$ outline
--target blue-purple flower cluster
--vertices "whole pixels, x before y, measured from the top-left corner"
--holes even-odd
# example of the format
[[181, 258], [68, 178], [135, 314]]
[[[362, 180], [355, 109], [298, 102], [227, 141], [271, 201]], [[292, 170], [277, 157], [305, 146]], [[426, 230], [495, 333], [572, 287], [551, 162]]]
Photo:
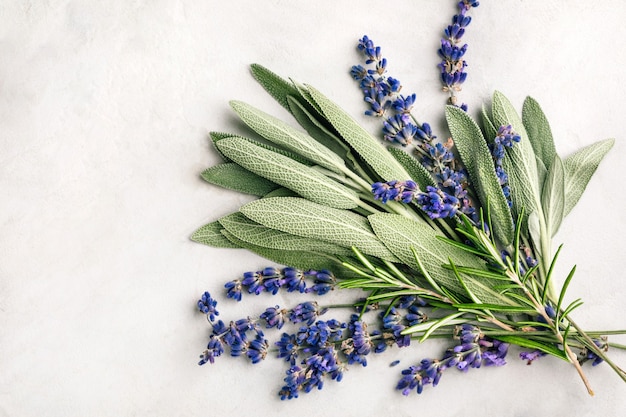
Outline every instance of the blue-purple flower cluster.
[[[438, 66], [440, 70], [441, 79], [444, 91], [450, 93], [450, 103], [456, 106], [457, 102], [455, 92], [461, 91], [461, 86], [465, 81], [467, 77], [465, 70], [467, 66], [464, 56], [468, 48], [467, 44], [460, 45], [461, 39], [465, 33], [465, 29], [471, 22], [471, 17], [466, 14], [470, 9], [479, 5], [478, 1], [463, 0], [458, 3], [459, 13], [453, 16], [451, 24], [445, 28], [438, 54], [442, 60]], [[461, 105], [462, 110], [467, 110], [467, 105]]]
[[404, 146], [410, 145], [415, 139], [429, 143], [435, 138], [428, 123], [421, 124], [412, 119], [411, 112], [416, 100], [416, 94], [399, 95], [402, 86], [399, 80], [386, 75], [387, 60], [381, 54], [381, 48], [375, 45], [368, 35], [359, 40], [358, 47], [365, 57], [365, 64], [370, 66], [369, 69], [359, 65], [352, 66], [351, 75], [359, 84], [369, 108], [365, 111], [366, 115], [383, 118], [383, 130], [384, 140]]
[[335, 276], [329, 270], [322, 270], [318, 271], [312, 270], [304, 271], [291, 267], [286, 267], [282, 269], [272, 267], [268, 267], [258, 271], [252, 271], [244, 273], [242, 279], [236, 279], [225, 284], [227, 292], [227, 296], [241, 302], [243, 292], [258, 295], [264, 292], [276, 295], [282, 288], [288, 292], [313, 293], [319, 295], [323, 295], [334, 289], [336, 282]]
[[482, 366], [501, 366], [506, 364], [505, 358], [508, 351], [508, 344], [485, 336], [476, 325], [465, 324], [456, 328], [454, 337], [459, 340], [459, 344], [448, 349], [442, 359], [424, 359], [420, 363], [402, 371], [402, 377], [396, 387], [404, 395], [408, 395], [415, 390], [418, 394], [422, 393], [424, 386], [429, 385], [436, 386], [445, 370], [453, 367], [466, 373], [470, 368], [478, 368]]
[[519, 143], [521, 139], [520, 135], [514, 132], [511, 125], [507, 125], [500, 127], [494, 140], [489, 146], [494, 162], [495, 170], [499, 183], [510, 207], [512, 206], [510, 194], [510, 188], [508, 185], [508, 176], [502, 166], [503, 161], [505, 154], [505, 148], [512, 148], [515, 143]]
[[[206, 362], [214, 363], [215, 358], [221, 356], [228, 347], [230, 351], [231, 356], [245, 356], [253, 363], [257, 363], [266, 357], [269, 346], [268, 342], [256, 321], [250, 318], [246, 318], [231, 322], [227, 325], [221, 320], [215, 321], [215, 316], [219, 314], [215, 309], [217, 304], [216, 300], [212, 299], [209, 293], [205, 292], [197, 304], [200, 311], [206, 314], [212, 326], [212, 329], [207, 348], [200, 356], [199, 366], [208, 363]], [[211, 305], [211, 310], [206, 307]]]
[[417, 204], [431, 219], [442, 218], [449, 218], [454, 217], [461, 205], [461, 201], [453, 195], [448, 194], [440, 189], [428, 185], [425, 192], [419, 191], [416, 183], [410, 180], [406, 181], [399, 181], [393, 180], [388, 182], [379, 182], [372, 184], [372, 191], [375, 199], [386, 203], [389, 201], [398, 201], [404, 203], [409, 203], [415, 200]]
[[[367, 365], [367, 358], [372, 353], [381, 353], [391, 346], [403, 347], [410, 345], [410, 337], [401, 333], [408, 327], [424, 321], [428, 318], [420, 309], [427, 303], [417, 296], [408, 295], [397, 298], [382, 312], [374, 316], [378, 318], [374, 324], [374, 330], [369, 330], [362, 316], [377, 309], [364, 308], [364, 302], [357, 301], [355, 305], [361, 314], [353, 314], [348, 322], [341, 322], [334, 319], [324, 320], [320, 317], [328, 311], [328, 307], [322, 307], [315, 301], [303, 302], [290, 309], [277, 306], [267, 308], [258, 318], [247, 317], [227, 323], [217, 319], [217, 301], [206, 291], [197, 303], [198, 310], [206, 315], [212, 327], [207, 347], [200, 357], [199, 365], [214, 363], [215, 359], [228, 351], [231, 356], [247, 357], [253, 365], [266, 358], [271, 347], [262, 329], [282, 329], [288, 322], [297, 326], [295, 333], [283, 333], [275, 345], [277, 357], [288, 362], [290, 366], [286, 373], [285, 384], [279, 394], [282, 399], [298, 398], [299, 393], [322, 388], [326, 379], [340, 381], [347, 366], [354, 364]], [[271, 268], [266, 268], [256, 275], [270, 277]], [[294, 268], [285, 268], [288, 272]]]

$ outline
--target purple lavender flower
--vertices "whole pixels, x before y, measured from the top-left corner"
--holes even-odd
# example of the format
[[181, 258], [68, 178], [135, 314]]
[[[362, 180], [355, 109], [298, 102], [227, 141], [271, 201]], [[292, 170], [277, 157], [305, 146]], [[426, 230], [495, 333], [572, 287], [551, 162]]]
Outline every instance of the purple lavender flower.
[[235, 300], [239, 302], [242, 298], [242, 285], [240, 280], [239, 279], [235, 279], [235, 280], [228, 282], [224, 285], [227, 290], [227, 297]]
[[537, 360], [539, 358], [547, 355], [547, 354], [539, 350], [536, 350], [528, 352], [526, 351], [520, 352], [519, 356], [521, 360], [525, 360], [527, 361], [527, 365], [531, 365], [533, 361]]
[[431, 186], [428, 186], [426, 192], [418, 194], [417, 203], [420, 207], [431, 219], [453, 217], [456, 213], [460, 206], [459, 200], [455, 197], [446, 193], [441, 190]]
[[224, 347], [220, 339], [214, 335], [211, 335], [207, 348], [200, 356], [201, 360], [198, 363], [198, 365], [203, 365], [209, 362], [212, 364], [214, 363], [214, 358], [220, 356], [224, 351]]
[[267, 328], [271, 328], [275, 327], [280, 330], [284, 324], [288, 314], [288, 310], [282, 309], [278, 306], [267, 308], [264, 313], [259, 316], [260, 319], [265, 320]]
[[325, 269], [318, 271], [311, 270], [306, 273], [307, 276], [314, 277], [313, 279], [314, 283], [313, 286], [306, 289], [306, 293], [314, 293], [321, 296], [326, 294], [334, 289], [337, 282], [335, 277], [333, 273]]
[[[444, 36], [441, 40], [441, 45], [438, 51], [439, 56], [442, 60], [438, 66], [440, 68], [442, 85], [445, 92], [450, 92], [450, 103], [455, 105], [458, 103], [454, 92], [461, 91], [461, 86], [465, 81], [467, 77], [465, 70], [467, 66], [464, 56], [468, 48], [468, 44], [460, 45], [461, 39], [465, 33], [466, 28], [471, 22], [471, 17], [466, 14], [472, 7], [477, 7], [479, 3], [476, 1], [463, 0], [458, 3], [459, 13], [453, 16], [451, 24], [444, 29]], [[467, 105], [460, 105], [461, 108], [467, 111]]]
[[198, 300], [197, 305], [198, 310], [208, 315], [210, 321], [215, 321], [215, 316], [219, 316], [219, 312], [216, 309], [217, 301], [211, 297], [210, 292], [204, 292], [200, 300]]
[[304, 302], [299, 304], [295, 307], [289, 312], [289, 320], [293, 323], [298, 323], [302, 322], [306, 323], [310, 325], [314, 323], [318, 317], [325, 313], [329, 309], [325, 308], [320, 308], [317, 302], [313, 301], [314, 302]]

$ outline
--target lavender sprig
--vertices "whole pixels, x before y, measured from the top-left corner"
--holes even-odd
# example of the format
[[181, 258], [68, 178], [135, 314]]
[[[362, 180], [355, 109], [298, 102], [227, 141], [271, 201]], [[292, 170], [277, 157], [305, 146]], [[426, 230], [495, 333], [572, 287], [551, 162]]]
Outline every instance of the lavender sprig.
[[[443, 86], [443, 91], [449, 93], [449, 103], [453, 105], [457, 105], [457, 97], [455, 93], [461, 91], [461, 85], [465, 82], [467, 75], [465, 69], [467, 66], [464, 56], [468, 48], [467, 44], [460, 45], [461, 39], [465, 33], [466, 28], [471, 22], [471, 17], [467, 15], [470, 9], [479, 6], [479, 1], [463, 0], [458, 3], [459, 13], [453, 16], [451, 24], [445, 28], [438, 54], [442, 60], [439, 65], [441, 81]], [[467, 105], [463, 104], [459, 106], [467, 112]]]

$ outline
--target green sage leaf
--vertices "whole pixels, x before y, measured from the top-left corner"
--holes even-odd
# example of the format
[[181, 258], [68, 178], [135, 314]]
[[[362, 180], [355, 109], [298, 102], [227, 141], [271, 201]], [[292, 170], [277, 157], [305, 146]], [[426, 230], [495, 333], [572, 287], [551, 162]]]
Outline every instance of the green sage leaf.
[[201, 173], [201, 177], [206, 181], [212, 184], [225, 188], [248, 194], [259, 196], [265, 195], [280, 186], [264, 178], [257, 175], [234, 163], [224, 163], [210, 167]]
[[542, 191], [542, 205], [546, 223], [548, 236], [554, 236], [558, 230], [564, 216], [565, 204], [565, 173], [562, 161], [556, 153], [554, 159], [551, 163]]
[[402, 166], [386, 150], [384, 146], [380, 144], [378, 140], [373, 137], [364, 129], [351, 117], [337, 105], [311, 86], [306, 86], [315, 102], [320, 108], [324, 115], [344, 140], [355, 150], [384, 181], [398, 180], [403, 181], [411, 177]]
[[535, 155], [527, 133], [521, 119], [508, 99], [501, 93], [496, 91], [493, 96], [492, 112], [495, 126], [502, 126], [511, 125], [513, 130], [521, 136], [521, 141], [506, 151], [503, 163], [503, 167], [508, 176], [514, 212], [518, 215], [523, 207], [526, 213], [541, 212], [540, 188]]
[[311, 269], [316, 270], [326, 269], [332, 271], [335, 276], [340, 277], [347, 273], [346, 269], [342, 265], [336, 258], [330, 255], [323, 253], [304, 251], [291, 251], [271, 249], [258, 246], [248, 243], [239, 239], [226, 230], [221, 231], [227, 239], [240, 246], [264, 258], [276, 263], [305, 270]]
[[330, 207], [350, 209], [357, 206], [359, 199], [355, 192], [339, 183], [330, 179], [317, 171], [280, 154], [267, 150], [241, 138], [225, 138], [216, 143], [220, 150], [232, 160], [248, 170], [296, 192], [300, 195], [313, 201]]
[[234, 134], [221, 133], [211, 132], [210, 134], [215, 147], [225, 161], [230, 162], [231, 160], [219, 150], [217, 143], [222, 139], [235, 137], [249, 142], [262, 148], [282, 155], [308, 166], [314, 165], [314, 163], [308, 159], [296, 153], [256, 140]]
[[552, 133], [547, 119], [537, 101], [530, 97], [527, 97], [524, 102], [522, 110], [522, 121], [528, 135], [529, 140], [536, 155], [543, 163], [547, 170], [549, 171], [552, 163], [557, 155]]
[[351, 212], [328, 207], [302, 198], [282, 197], [267, 198], [251, 202], [241, 207], [240, 211], [248, 218], [267, 227], [298, 236], [323, 240], [348, 248], [355, 246], [364, 253], [396, 263], [397, 259], [377, 237], [373, 232], [366, 218]]
[[241, 240], [254, 245], [270, 249], [275, 249], [289, 251], [300, 251], [319, 252], [337, 255], [350, 256], [353, 252], [349, 249], [329, 242], [307, 237], [297, 236], [274, 229], [269, 228], [251, 220], [241, 213], [237, 212], [219, 219], [219, 223], [230, 233]]
[[483, 126], [483, 129], [488, 140], [491, 141], [497, 136], [497, 130], [493, 124], [493, 123], [484, 104], [483, 104], [481, 108], [481, 118]]
[[446, 106], [446, 119], [457, 149], [470, 177], [471, 181], [483, 207], [489, 206], [494, 232], [503, 245], [507, 246], [512, 243], [514, 235], [513, 219], [505, 197], [496, 175], [493, 160], [484, 138], [480, 129], [473, 119], [463, 110], [454, 106]]
[[341, 172], [346, 167], [343, 159], [310, 136], [296, 129], [279, 119], [249, 105], [245, 103], [237, 101], [230, 101], [231, 106], [243, 121], [257, 133], [266, 139], [280, 146], [282, 146], [326, 168], [336, 172]]
[[293, 97], [289, 96], [287, 99], [291, 113], [298, 122], [308, 133], [312, 137], [333, 152], [344, 159], [349, 150], [340, 140], [319, 121], [315, 117], [312, 113], [307, 110], [300, 102]]
[[223, 227], [218, 220], [205, 225], [198, 229], [192, 234], [191, 239], [196, 242], [204, 244], [209, 246], [221, 248], [238, 248], [242, 247], [225, 238], [222, 233]]
[[[415, 249], [424, 268], [435, 282], [461, 296], [466, 293], [465, 289], [459, 282], [454, 272], [444, 266], [451, 260], [457, 265], [472, 268], [483, 268], [484, 264], [480, 259], [456, 247], [447, 244], [437, 238], [437, 233], [424, 222], [418, 222], [399, 215], [387, 213], [379, 213], [368, 216], [368, 219], [376, 235], [398, 259], [416, 271], [421, 270], [411, 248]], [[484, 302], [502, 305], [512, 303], [507, 298], [490, 289], [486, 284], [490, 280], [483, 278], [478, 280], [466, 275], [465, 283], [477, 297]]]
[[578, 151], [564, 160], [565, 174], [565, 216], [569, 213], [578, 202], [589, 182], [603, 158], [614, 145], [614, 139], [608, 139], [603, 141], [597, 142]]
[[258, 64], [252, 64], [250, 68], [253, 76], [270, 95], [280, 104], [290, 112], [290, 107], [287, 101], [287, 96], [297, 96], [298, 92], [292, 83], [284, 79], [268, 69]]

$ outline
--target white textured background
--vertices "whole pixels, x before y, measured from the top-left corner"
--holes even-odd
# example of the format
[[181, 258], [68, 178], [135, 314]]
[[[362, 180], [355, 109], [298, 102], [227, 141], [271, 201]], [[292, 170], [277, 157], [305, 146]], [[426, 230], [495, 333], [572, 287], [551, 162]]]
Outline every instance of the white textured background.
[[[3, 0], [0, 6], [0, 416], [263, 415], [447, 415], [574, 416], [621, 416], [626, 409], [626, 386], [604, 365], [588, 371], [596, 396], [588, 398], [573, 369], [555, 359], [545, 359], [529, 367], [512, 355], [506, 368], [476, 370], [464, 375], [449, 370], [437, 388], [406, 399], [393, 390], [400, 369], [443, 348], [437, 344], [392, 351], [370, 361], [370, 367], [350, 370], [342, 382], [291, 402], [280, 402], [274, 393], [282, 386], [284, 366], [274, 359], [253, 367], [241, 360], [220, 357], [213, 366], [197, 367], [197, 356], [206, 346], [207, 322], [193, 310], [196, 298], [206, 289], [221, 297], [221, 283], [267, 263], [245, 252], [204, 247], [187, 240], [195, 228], [237, 208], [247, 198], [202, 183], [198, 173], [219, 160], [206, 139], [208, 130], [234, 130], [227, 100], [239, 98], [283, 117], [286, 113], [255, 84], [246, 67], [256, 61], [279, 73], [316, 86], [373, 129], [377, 127], [360, 116], [365, 106], [347, 70], [359, 60], [354, 43], [365, 33], [382, 46], [392, 74], [419, 97], [415, 115], [440, 130], [445, 96], [438, 90], [436, 49], [441, 32], [455, 11], [455, 1], [295, 1]], [[610, 136], [618, 139], [580, 203], [564, 223], [555, 243], [566, 242], [560, 262], [563, 272], [576, 262], [579, 268], [569, 294], [586, 299], [578, 321], [592, 328], [626, 328], [623, 272], [626, 198], [622, 190], [626, 102], [625, 69], [626, 5], [622, 0], [588, 1], [482, 1], [467, 32], [469, 77], [461, 97], [474, 113], [495, 88], [503, 92], [520, 108], [526, 94], [537, 98], [549, 118], [561, 155]], [[220, 303], [223, 318], [230, 319], [284, 301], [264, 298], [247, 304]], [[612, 351], [615, 361], [626, 366], [626, 353]], [[401, 367], [387, 367], [394, 358], [402, 358]]]

